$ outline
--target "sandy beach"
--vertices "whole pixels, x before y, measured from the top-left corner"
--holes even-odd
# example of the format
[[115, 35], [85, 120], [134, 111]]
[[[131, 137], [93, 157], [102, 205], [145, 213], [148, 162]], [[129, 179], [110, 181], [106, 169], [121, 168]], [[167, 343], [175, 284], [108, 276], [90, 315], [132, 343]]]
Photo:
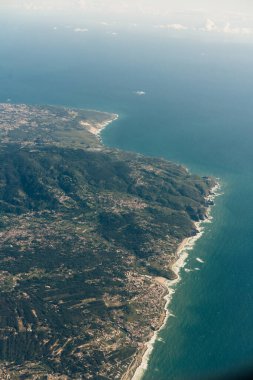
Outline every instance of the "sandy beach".
[[93, 121], [95, 122], [89, 121], [80, 121], [80, 125], [84, 127], [91, 133], [95, 135], [101, 142], [101, 132], [111, 123], [119, 118], [119, 115], [117, 114], [109, 114], [110, 117], [106, 120], [102, 122]]
[[[158, 338], [159, 333], [166, 325], [169, 317], [173, 316], [169, 309], [169, 305], [175, 292], [175, 285], [181, 280], [180, 276], [180, 272], [186, 264], [186, 261], [189, 255], [189, 251], [192, 250], [196, 242], [204, 234], [204, 224], [212, 222], [212, 216], [210, 215], [212, 207], [211, 204], [218, 195], [221, 195], [219, 191], [220, 189], [220, 185], [217, 178], [215, 186], [211, 189], [211, 193], [206, 197], [206, 201], [210, 202], [210, 206], [207, 207], [206, 215], [206, 219], [193, 223], [197, 231], [198, 231], [196, 235], [184, 239], [179, 245], [176, 251], [176, 259], [171, 268], [177, 277], [173, 280], [168, 280], [162, 277], [154, 277], [154, 281], [160, 284], [164, 289], [164, 298], [165, 302], [163, 311], [161, 312], [160, 321], [160, 328], [150, 335], [149, 340], [140, 347], [137, 354], [120, 380], [141, 380], [148, 366], [149, 359], [154, 347], [155, 342]], [[119, 115], [115, 114], [110, 114], [110, 118], [100, 123], [96, 122], [91, 122], [81, 121], [80, 124], [89, 130], [89, 132], [97, 136], [97, 137], [102, 143], [101, 133], [109, 124], [118, 119]], [[197, 262], [204, 262], [198, 258]], [[197, 271], [200, 268], [196, 268]]]
[[[168, 307], [175, 291], [175, 286], [180, 280], [180, 270], [186, 265], [186, 261], [190, 250], [192, 250], [196, 242], [204, 233], [204, 228], [203, 224], [210, 222], [212, 218], [210, 214], [212, 205], [207, 208], [207, 216], [205, 220], [194, 223], [197, 231], [200, 231], [195, 236], [184, 239], [179, 245], [176, 252], [177, 261], [172, 265], [172, 269], [178, 277], [174, 280], [170, 281], [165, 279], [157, 278], [153, 279], [164, 286], [166, 290], [164, 311], [161, 316], [161, 325], [159, 330], [155, 331], [150, 339], [139, 352], [131, 364], [128, 370], [122, 378], [122, 380], [141, 380], [148, 366], [149, 359], [160, 331], [166, 326], [169, 317], [173, 316]], [[206, 201], [213, 201], [219, 194], [220, 184], [218, 182], [212, 189], [210, 195], [206, 197]]]

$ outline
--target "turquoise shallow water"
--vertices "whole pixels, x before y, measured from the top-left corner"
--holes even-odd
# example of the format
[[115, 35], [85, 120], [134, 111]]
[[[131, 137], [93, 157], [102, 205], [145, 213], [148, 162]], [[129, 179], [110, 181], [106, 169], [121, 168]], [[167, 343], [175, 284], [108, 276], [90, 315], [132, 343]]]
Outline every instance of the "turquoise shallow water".
[[[198, 267], [200, 271], [182, 272], [182, 280], [177, 286], [170, 308], [175, 317], [171, 317], [161, 335], [162, 340], [156, 343], [144, 380], [188, 379], [235, 368], [253, 363], [253, 275], [253, 172], [253, 151], [252, 147], [253, 135], [253, 49], [252, 45], [209, 41], [172, 39], [157, 32], [151, 33], [121, 32], [117, 37], [91, 27], [89, 33], [75, 33], [60, 23], [56, 32], [51, 21], [40, 21], [9, 20], [0, 16], [0, 102], [10, 99], [15, 103], [48, 104], [58, 104], [77, 107], [92, 108], [119, 113], [120, 118], [104, 131], [103, 137], [106, 144], [151, 155], [164, 157], [187, 165], [191, 171], [220, 177], [224, 194], [216, 200], [213, 223], [206, 225], [205, 235], [198, 241], [187, 262], [186, 268], [191, 269]], [[146, 96], [136, 96], [136, 90], [145, 90]], [[196, 261], [197, 256], [204, 260], [203, 264]]]

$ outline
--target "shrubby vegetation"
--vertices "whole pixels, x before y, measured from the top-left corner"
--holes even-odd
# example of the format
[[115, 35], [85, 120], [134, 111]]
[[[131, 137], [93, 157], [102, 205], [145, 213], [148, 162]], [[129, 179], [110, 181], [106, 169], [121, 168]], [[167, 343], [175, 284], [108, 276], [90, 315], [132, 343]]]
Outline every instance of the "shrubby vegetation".
[[155, 159], [103, 147], [93, 135], [80, 126], [80, 119], [92, 120], [96, 124], [109, 115], [97, 113], [49, 107], [26, 107], [11, 106], [4, 109], [5, 125], [15, 126], [18, 121], [13, 120], [13, 111], [27, 118], [27, 124], [3, 132], [0, 147], [0, 260], [1, 264], [0, 283], [0, 356], [2, 363], [2, 377], [8, 374], [13, 378], [43, 378], [48, 374], [66, 376], [70, 378], [119, 379], [126, 369], [140, 347], [148, 338], [154, 329], [158, 327], [164, 304], [163, 298], [165, 290], [152, 278], [159, 275], [168, 279], [175, 278], [170, 266], [175, 260], [176, 248], [183, 239], [196, 233], [193, 222], [205, 218], [207, 203], [205, 199], [212, 184], [212, 180], [191, 175], [182, 167], [161, 159]]

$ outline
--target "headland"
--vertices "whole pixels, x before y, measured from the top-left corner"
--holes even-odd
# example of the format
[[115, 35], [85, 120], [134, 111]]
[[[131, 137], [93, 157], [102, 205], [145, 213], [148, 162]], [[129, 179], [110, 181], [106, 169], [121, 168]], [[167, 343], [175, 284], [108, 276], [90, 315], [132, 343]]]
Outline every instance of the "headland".
[[33, 379], [44, 376], [54, 379], [95, 379], [101, 377], [112, 379], [130, 378], [143, 359], [148, 358], [147, 341], [151, 348], [158, 331], [168, 318], [167, 306], [172, 293], [166, 285], [178, 280], [177, 269], [183, 261], [185, 246], [199, 236], [199, 223], [207, 218], [215, 183], [212, 178], [193, 175], [182, 166], [162, 159], [153, 158], [104, 146], [99, 138], [99, 132], [118, 115], [89, 110], [70, 109], [65, 107], [19, 105], [9, 104], [0, 104], [0, 207], [0, 263], [1, 267], [0, 304], [3, 305], [0, 338], [0, 360], [1, 378], [18, 378], [28, 376]]

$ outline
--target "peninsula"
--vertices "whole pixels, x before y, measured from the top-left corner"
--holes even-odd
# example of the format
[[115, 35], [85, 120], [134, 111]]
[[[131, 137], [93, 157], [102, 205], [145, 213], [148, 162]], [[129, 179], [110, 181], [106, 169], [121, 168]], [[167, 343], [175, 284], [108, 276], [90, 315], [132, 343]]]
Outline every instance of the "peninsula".
[[197, 234], [196, 223], [206, 218], [208, 208], [212, 202], [208, 198], [214, 185], [214, 179], [190, 174], [184, 167], [164, 160], [109, 148], [103, 145], [99, 138], [100, 130], [118, 117], [114, 114], [61, 107], [18, 105], [0, 103], [0, 379], [80, 379], [113, 380], [131, 378], [146, 348], [146, 344], [163, 323], [165, 315], [165, 296], [168, 291], [163, 281], [177, 278], [172, 266], [178, 258], [180, 245], [184, 240]]

